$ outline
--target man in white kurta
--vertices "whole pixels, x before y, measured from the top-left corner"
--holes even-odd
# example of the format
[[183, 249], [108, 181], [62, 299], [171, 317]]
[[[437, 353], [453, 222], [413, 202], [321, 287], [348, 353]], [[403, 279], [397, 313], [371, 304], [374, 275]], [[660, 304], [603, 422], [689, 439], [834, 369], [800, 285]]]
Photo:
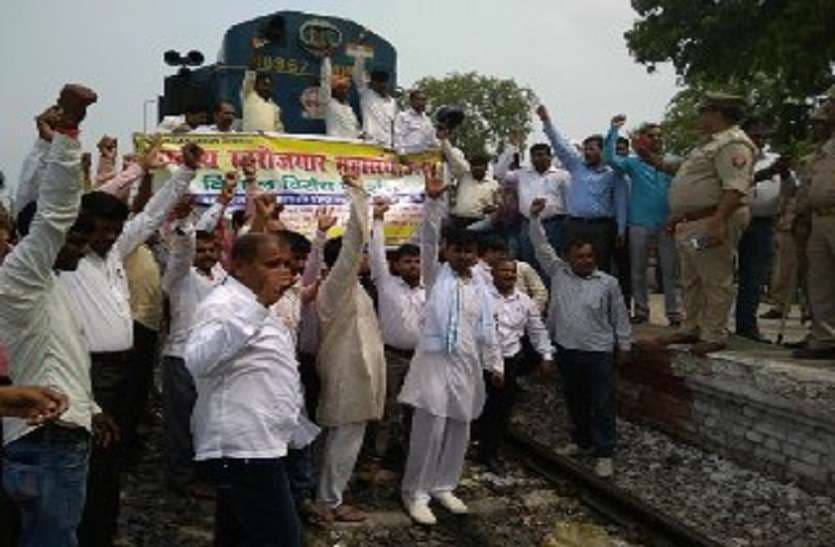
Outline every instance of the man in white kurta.
[[403, 501], [410, 516], [419, 523], [428, 525], [435, 524], [436, 520], [428, 505], [432, 497], [453, 513], [467, 513], [467, 506], [452, 493], [460, 479], [469, 438], [470, 422], [481, 414], [485, 400], [484, 370], [489, 371], [493, 381], [500, 385], [503, 372], [503, 362], [497, 341], [490, 294], [487, 286], [480, 277], [472, 275], [471, 265], [475, 260], [477, 247], [471, 232], [455, 231], [448, 234], [446, 251], [447, 263], [440, 266], [437, 253], [443, 204], [436, 198], [440, 195], [428, 187], [426, 209], [421, 243], [422, 249], [421, 264], [428, 295], [421, 338], [399, 398], [399, 402], [415, 407], [408, 456], [402, 484]]
[[331, 264], [326, 246], [325, 259], [330, 269], [320, 288], [317, 299], [317, 307], [321, 325], [321, 343], [317, 357], [317, 371], [322, 383], [317, 412], [317, 422], [327, 430], [318, 494], [318, 501], [332, 509], [337, 520], [361, 520], [365, 516], [342, 504], [342, 495], [353, 470], [362, 442], [367, 422], [381, 419], [384, 410], [386, 373], [383, 344], [373, 302], [359, 282], [358, 276], [363, 258], [363, 249], [369, 233], [369, 204], [359, 178], [345, 176], [343, 181], [350, 200], [350, 214], [337, 259]]
[[382, 71], [373, 71], [368, 79], [366, 73], [364, 56], [355, 61], [352, 77], [359, 94], [362, 119], [363, 134], [364, 140], [390, 148], [393, 147], [394, 122], [397, 115], [397, 105], [395, 100], [388, 92], [388, 83], [389, 75]]

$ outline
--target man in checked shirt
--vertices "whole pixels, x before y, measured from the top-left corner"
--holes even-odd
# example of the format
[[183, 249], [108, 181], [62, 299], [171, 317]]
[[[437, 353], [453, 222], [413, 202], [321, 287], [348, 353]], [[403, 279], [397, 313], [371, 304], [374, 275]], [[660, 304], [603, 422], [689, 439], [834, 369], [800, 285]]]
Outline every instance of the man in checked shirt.
[[565, 455], [589, 454], [597, 458], [595, 473], [605, 479], [613, 474], [612, 458], [616, 442], [616, 427], [614, 385], [616, 359], [619, 366], [627, 364], [631, 343], [631, 327], [619, 284], [616, 278], [598, 269], [594, 249], [590, 240], [570, 240], [565, 247], [566, 260], [560, 259], [546, 238], [540, 215], [545, 206], [545, 199], [536, 198], [530, 208], [530, 238], [540, 265], [552, 281], [547, 326], [557, 349], [557, 358], [565, 400], [572, 426], [572, 442], [559, 451]]

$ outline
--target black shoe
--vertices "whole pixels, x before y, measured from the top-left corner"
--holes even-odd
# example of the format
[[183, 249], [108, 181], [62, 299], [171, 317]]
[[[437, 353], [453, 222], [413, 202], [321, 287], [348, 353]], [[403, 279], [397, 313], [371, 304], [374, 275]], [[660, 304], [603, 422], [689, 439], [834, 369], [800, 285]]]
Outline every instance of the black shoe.
[[806, 348], [794, 350], [792, 353], [792, 357], [797, 359], [814, 360], [835, 360], [835, 348], [822, 348], [818, 349]]
[[681, 320], [670, 320], [669, 323], [669, 327], [673, 329], [677, 329], [681, 328], [682, 322]]
[[630, 323], [634, 325], [643, 324], [648, 322], [648, 317], [642, 316], [634, 316], [630, 318]]
[[489, 472], [496, 475], [503, 475], [506, 471], [504, 462], [497, 457], [490, 457], [488, 458], [480, 458], [480, 463], [486, 467]]

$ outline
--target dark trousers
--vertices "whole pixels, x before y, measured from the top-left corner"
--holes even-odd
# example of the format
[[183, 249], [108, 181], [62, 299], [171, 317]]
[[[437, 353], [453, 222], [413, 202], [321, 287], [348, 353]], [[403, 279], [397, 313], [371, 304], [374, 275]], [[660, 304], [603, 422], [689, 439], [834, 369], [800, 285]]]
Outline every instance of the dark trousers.
[[191, 416], [197, 396], [194, 381], [182, 358], [166, 355], [163, 359], [162, 370], [163, 391], [162, 395], [163, 411], [163, 434], [167, 483], [172, 488], [181, 489], [194, 479], [195, 474], [193, 461], [194, 457], [193, 442], [190, 425]]
[[[530, 222], [525, 218], [519, 225], [518, 241], [519, 259], [530, 264], [535, 268], [547, 286], [550, 282], [550, 276], [545, 274], [536, 259], [534, 249], [529, 236], [529, 228]], [[543, 226], [547, 240], [553, 248], [555, 252], [560, 253], [565, 239], [565, 220], [564, 216], [554, 216], [542, 221]]]
[[314, 472], [312, 445], [308, 445], [300, 449], [295, 449], [289, 448], [285, 460], [285, 469], [289, 483], [292, 497], [296, 508], [299, 509], [304, 503], [313, 499], [315, 495], [317, 484]]
[[762, 288], [768, 278], [772, 256], [772, 243], [774, 232], [774, 222], [772, 218], [754, 217], [742, 235], [738, 247], [738, 291], [735, 312], [736, 333], [758, 334], [757, 315]]
[[153, 381], [153, 371], [159, 357], [158, 340], [158, 332], [149, 328], [138, 322], [134, 321], [134, 345], [129, 356], [121, 407], [117, 419], [121, 434], [120, 455], [129, 461], [134, 460], [140, 447], [138, 432], [139, 423], [145, 414]]
[[617, 232], [616, 222], [611, 218], [588, 218], [570, 217], [565, 221], [564, 240], [566, 244], [574, 239], [581, 238], [591, 242], [596, 254], [597, 267], [601, 270], [608, 273], [612, 272], [612, 262]]
[[612, 457], [616, 442], [616, 422], [614, 360], [613, 353], [572, 350], [559, 347], [557, 358], [563, 390], [563, 395], [572, 425], [571, 437], [573, 442], [582, 448], [593, 448], [596, 457]]
[[[91, 452], [87, 486], [87, 499], [78, 533], [80, 547], [111, 547], [117, 531], [120, 502], [120, 478], [119, 467], [113, 446], [106, 450], [98, 446], [94, 446]], [[103, 411], [112, 417], [118, 417], [124, 395], [127, 372], [129, 365], [129, 352], [117, 352], [113, 353], [91, 353], [91, 378], [94, 398]]]
[[321, 383], [315, 368], [316, 358], [315, 354], [299, 353], [299, 360], [300, 363], [299, 370], [301, 382], [304, 389], [305, 406], [309, 417], [315, 417], [318, 403], [319, 394], [321, 390]]
[[614, 249], [614, 261], [618, 280], [627, 310], [631, 310], [632, 306], [632, 291], [631, 268], [630, 250], [629, 241], [629, 233], [627, 229], [623, 239], [623, 245], [619, 247], [615, 244]]
[[524, 352], [520, 351], [517, 355], [504, 359], [504, 384], [502, 388], [495, 387], [485, 372], [486, 392], [487, 396], [484, 409], [478, 421], [479, 433], [479, 455], [481, 459], [487, 460], [496, 458], [504, 439], [517, 393], [517, 379], [520, 374], [524, 360]]
[[215, 519], [215, 547], [301, 547], [301, 530], [285, 469], [285, 460], [281, 459], [220, 459], [207, 462], [208, 473], [218, 492]]

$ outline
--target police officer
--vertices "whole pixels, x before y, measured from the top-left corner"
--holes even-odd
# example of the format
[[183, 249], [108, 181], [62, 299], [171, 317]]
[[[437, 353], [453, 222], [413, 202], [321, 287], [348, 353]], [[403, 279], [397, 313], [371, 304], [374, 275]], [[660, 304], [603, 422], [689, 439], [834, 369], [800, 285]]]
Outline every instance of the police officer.
[[806, 170], [808, 185], [799, 197], [797, 206], [799, 217], [811, 220], [811, 230], [806, 248], [808, 263], [807, 286], [812, 315], [812, 328], [808, 346], [794, 351], [793, 357], [803, 359], [835, 359], [835, 284], [832, 280], [832, 274], [835, 270], [835, 100], [830, 99], [813, 113], [812, 119], [816, 132], [826, 139], [811, 159]]
[[745, 101], [742, 97], [721, 93], [706, 93], [699, 107], [699, 126], [706, 139], [690, 153], [677, 171], [669, 190], [670, 219], [668, 229], [674, 231], [681, 264], [681, 279], [686, 317], [678, 333], [660, 340], [664, 344], [693, 344], [690, 352], [702, 356], [725, 348], [728, 340], [727, 321], [734, 298], [733, 274], [734, 256], [740, 237], [751, 219], [746, 196], [753, 182], [753, 169], [757, 148], [738, 125], [744, 115]]

